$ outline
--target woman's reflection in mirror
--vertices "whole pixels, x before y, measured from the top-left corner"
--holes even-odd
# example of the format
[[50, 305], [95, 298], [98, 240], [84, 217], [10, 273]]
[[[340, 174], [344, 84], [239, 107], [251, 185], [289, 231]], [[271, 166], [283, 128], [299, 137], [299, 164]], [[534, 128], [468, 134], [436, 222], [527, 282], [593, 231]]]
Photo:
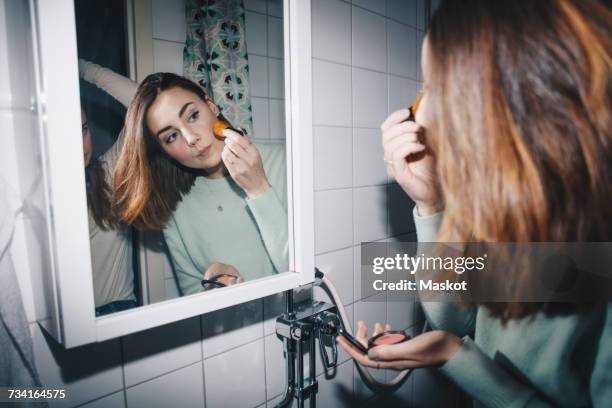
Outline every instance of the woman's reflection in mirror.
[[90, 236], [95, 306], [96, 316], [99, 316], [136, 307], [137, 303], [134, 293], [134, 280], [132, 270], [132, 255], [130, 231], [126, 225], [118, 222], [113, 216], [110, 202], [111, 194], [108, 162], [112, 160], [114, 148], [100, 158], [92, 157], [93, 147], [91, 132], [85, 111], [81, 109], [81, 123], [86, 181], [86, 189]]
[[238, 276], [235, 282], [252, 280], [288, 270], [288, 233], [285, 146], [281, 144], [259, 144], [228, 129], [224, 131], [225, 140], [215, 137], [212, 129], [220, 114], [219, 109], [199, 85], [183, 77], [168, 73], [158, 73], [150, 75], [140, 84], [126, 114], [122, 148], [114, 172], [112, 202], [119, 219], [140, 229], [163, 230], [177, 275], [179, 285], [183, 295], [202, 291], [202, 281], [223, 274]]

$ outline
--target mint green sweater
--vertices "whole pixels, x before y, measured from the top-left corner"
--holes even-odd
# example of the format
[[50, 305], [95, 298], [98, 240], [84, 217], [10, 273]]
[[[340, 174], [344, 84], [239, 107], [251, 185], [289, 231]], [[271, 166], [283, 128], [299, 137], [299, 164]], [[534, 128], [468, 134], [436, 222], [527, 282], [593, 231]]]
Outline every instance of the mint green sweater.
[[171, 255], [181, 291], [185, 294], [196, 293], [201, 290], [201, 281], [208, 266], [214, 262], [218, 262], [234, 266], [247, 281], [288, 271], [288, 234], [285, 144], [256, 144], [262, 158], [265, 172], [272, 187], [262, 195], [252, 200], [247, 199], [246, 194], [230, 176], [219, 179], [208, 179], [204, 177], [197, 177], [194, 185], [188, 193], [184, 195], [170, 219], [164, 233]]
[[[504, 326], [499, 320], [490, 316], [485, 308], [463, 309], [451, 303], [433, 302], [423, 302], [423, 308], [432, 328], [451, 332], [463, 339], [463, 344], [459, 350], [440, 370], [475, 400], [475, 406], [504, 407], [612, 407], [612, 304], [601, 304], [585, 315], [577, 315], [550, 317], [540, 314], [527, 318], [512, 320]], [[435, 242], [442, 217], [441, 213], [426, 217], [418, 216], [415, 207], [414, 216], [419, 242]]]

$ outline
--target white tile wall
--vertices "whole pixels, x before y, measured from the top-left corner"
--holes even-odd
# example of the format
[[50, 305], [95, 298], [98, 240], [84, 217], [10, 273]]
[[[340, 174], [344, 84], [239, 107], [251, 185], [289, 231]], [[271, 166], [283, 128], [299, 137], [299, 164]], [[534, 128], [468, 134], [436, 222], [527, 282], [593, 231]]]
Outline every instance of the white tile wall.
[[285, 113], [284, 106], [285, 108], [285, 104], [284, 100], [278, 99], [269, 99], [269, 128], [270, 126], [269, 135], [271, 140], [280, 141], [284, 141], [286, 138]]
[[171, 72], [181, 76], [183, 73], [182, 57], [184, 44], [165, 40], [153, 39], [153, 64], [155, 72]]
[[267, 39], [267, 15], [247, 11], [245, 15], [246, 35], [247, 50], [250, 55], [256, 54], [264, 56], [268, 55], [267, 46], [268, 48]]
[[386, 186], [373, 186], [357, 188], [353, 189], [354, 212], [353, 216], [354, 224], [354, 244], [358, 245], [363, 242], [368, 242], [380, 240], [387, 237], [387, 211]]
[[336, 249], [348, 247], [352, 245], [353, 228], [352, 193], [351, 189], [333, 190], [315, 192], [315, 252], [318, 254]]
[[121, 391], [99, 399], [86, 404], [81, 406], [81, 408], [106, 408], [110, 407], [117, 408], [125, 408], [125, 400], [124, 393], [125, 392]]
[[[122, 338], [125, 381], [127, 387], [134, 385], [201, 360], [202, 358], [200, 323], [198, 318], [193, 318], [130, 335]], [[176, 336], [176, 333], [181, 333], [181, 336]]]
[[313, 62], [313, 121], [315, 125], [326, 125], [343, 126], [348, 127], [352, 125], [351, 96], [351, 67], [314, 59]]
[[386, 45], [386, 19], [382, 16], [375, 14], [371, 12], [357, 7], [352, 7], [352, 64], [356, 66], [384, 72], [386, 71], [387, 50]]
[[263, 56], [255, 55], [249, 55], [249, 64], [251, 91], [251, 97], [268, 97], [269, 93], [268, 90], [269, 86], [268, 79], [268, 58]]
[[351, 64], [351, 6], [343, 1], [337, 0], [313, 0], [312, 5], [312, 53], [313, 57], [345, 64]]
[[380, 130], [372, 129], [355, 128], [353, 132], [354, 174], [353, 185], [357, 187], [362, 186], [368, 186], [382, 184], [387, 184], [388, 178], [383, 160], [383, 151]]
[[353, 97], [353, 126], [378, 129], [387, 116], [387, 99], [388, 99], [386, 74], [378, 72], [356, 68], [352, 68], [353, 79], [352, 83]]
[[257, 406], [266, 402], [264, 344], [264, 338], [260, 339], [234, 349], [230, 352], [213, 357], [204, 361], [206, 397], [206, 406], [211, 407], [235, 407], [240, 408]]
[[203, 375], [203, 371], [202, 360], [178, 370], [174, 371], [133, 387], [126, 389], [127, 407], [165, 408], [180, 405], [181, 408], [200, 408], [204, 406]]
[[385, 0], [352, 0], [353, 4], [375, 12], [384, 15], [386, 8], [385, 4]]
[[170, 2], [166, 0], [152, 0], [152, 20], [153, 38], [162, 39], [175, 42], [184, 43], [186, 34], [185, 5], [185, 0], [175, 0]]
[[389, 18], [396, 20], [404, 24], [416, 27], [416, 6], [417, 0], [387, 0], [387, 9], [386, 11]]
[[352, 184], [353, 163], [352, 152], [353, 147], [352, 142], [352, 133], [351, 128], [337, 127], [329, 127], [317, 126], [313, 128], [314, 144], [314, 184], [315, 190], [320, 190], [336, 188], [350, 188]]
[[389, 47], [389, 72], [393, 74], [417, 79], [416, 51], [416, 41], [417, 29], [393, 21], [389, 21], [387, 35]]

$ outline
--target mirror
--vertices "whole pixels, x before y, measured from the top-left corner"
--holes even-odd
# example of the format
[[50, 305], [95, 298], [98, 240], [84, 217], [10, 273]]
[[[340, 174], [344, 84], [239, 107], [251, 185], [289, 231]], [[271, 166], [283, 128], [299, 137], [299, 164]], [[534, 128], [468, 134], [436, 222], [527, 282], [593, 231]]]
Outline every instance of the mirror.
[[[81, 100], [81, 122], [96, 316], [102, 316], [183, 296], [228, 290], [227, 286], [242, 285], [288, 271], [288, 210], [284, 78], [283, 0], [248, 1], [238, 0], [201, 1], [113, 0], [102, 2], [74, 0]], [[221, 120], [231, 127], [215, 134], [215, 127]]]

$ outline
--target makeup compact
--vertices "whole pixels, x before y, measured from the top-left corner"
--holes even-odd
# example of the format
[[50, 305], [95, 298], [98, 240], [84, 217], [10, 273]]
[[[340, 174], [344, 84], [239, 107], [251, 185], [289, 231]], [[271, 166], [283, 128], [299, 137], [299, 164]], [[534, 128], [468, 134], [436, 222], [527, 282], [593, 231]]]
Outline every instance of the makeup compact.
[[213, 132], [215, 136], [216, 137], [220, 140], [225, 140], [226, 136], [222, 134], [225, 129], [229, 129], [238, 133], [244, 136], [245, 132], [232, 127], [226, 120], [222, 119], [219, 118], [215, 123], [213, 127]]
[[404, 331], [386, 331], [372, 337], [368, 341], [368, 346], [367, 348], [353, 336], [347, 332], [341, 327], [337, 333], [342, 336], [354, 347], [364, 354], [367, 354], [369, 349], [382, 345], [398, 344], [409, 340], [411, 338]]

